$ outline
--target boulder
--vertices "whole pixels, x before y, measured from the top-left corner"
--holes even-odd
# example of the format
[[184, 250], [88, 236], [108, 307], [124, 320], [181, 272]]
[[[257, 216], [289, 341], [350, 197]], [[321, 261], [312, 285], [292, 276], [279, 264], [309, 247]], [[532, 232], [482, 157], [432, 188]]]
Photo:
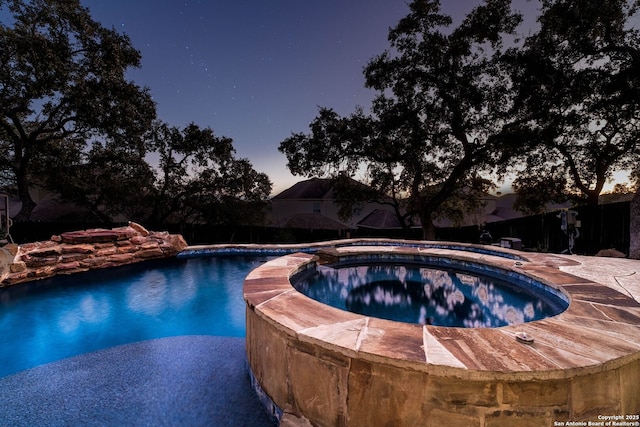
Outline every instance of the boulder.
[[188, 246], [182, 235], [173, 235], [166, 232], [153, 232], [136, 223], [131, 223], [127, 226], [111, 229], [93, 229], [63, 233], [58, 236], [53, 236], [49, 241], [29, 243], [13, 248], [13, 254], [9, 253], [5, 267], [1, 272], [0, 287], [43, 278], [58, 274], [68, 274], [91, 269], [113, 267], [151, 259], [173, 257]]
[[114, 242], [120, 239], [120, 234], [114, 231], [99, 229], [101, 230], [92, 230], [69, 232], [61, 234], [62, 243], [71, 244], [93, 243]]
[[45, 257], [59, 256], [62, 252], [61, 246], [54, 246], [50, 247], [45, 247], [28, 252], [30, 257], [47, 258]]
[[627, 258], [625, 254], [615, 249], [604, 249], [599, 251], [595, 256], [602, 257], [623, 258]]
[[27, 269], [26, 263], [22, 261], [18, 261], [11, 264], [10, 263], [9, 269], [11, 273], [20, 273], [26, 271]]
[[85, 270], [80, 268], [80, 263], [76, 261], [72, 261], [74, 262], [61, 263], [57, 264], [56, 267], [56, 272], [59, 273], [67, 273], [80, 271], [84, 271]]
[[165, 256], [165, 253], [158, 247], [154, 248], [152, 248], [141, 250], [135, 253], [136, 258], [146, 259], [161, 258]]
[[27, 267], [31, 269], [38, 268], [46, 266], [54, 265], [58, 263], [59, 259], [57, 256], [50, 257], [36, 256], [32, 256], [31, 254], [27, 254], [22, 257]]
[[150, 232], [144, 227], [141, 225], [134, 222], [129, 222], [129, 227], [136, 231], [141, 236], [145, 237], [149, 236]]
[[90, 254], [95, 250], [95, 246], [90, 244], [69, 244], [60, 246], [62, 254], [67, 254], [71, 253], [78, 254]]

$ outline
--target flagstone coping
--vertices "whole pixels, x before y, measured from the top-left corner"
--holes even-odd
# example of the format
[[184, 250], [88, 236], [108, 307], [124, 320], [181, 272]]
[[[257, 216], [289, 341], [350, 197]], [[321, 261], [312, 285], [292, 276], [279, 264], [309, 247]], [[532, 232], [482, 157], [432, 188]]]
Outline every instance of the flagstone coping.
[[[462, 262], [477, 262], [530, 277], [565, 295], [570, 304], [563, 313], [541, 320], [497, 328], [456, 328], [403, 323], [355, 314], [320, 303], [295, 290], [289, 281], [292, 276], [322, 261], [322, 254], [294, 253], [268, 262], [251, 272], [245, 280], [244, 295], [247, 306], [247, 347], [250, 366], [259, 383], [278, 405], [318, 423], [336, 423], [364, 416], [354, 405], [365, 396], [375, 400], [385, 393], [402, 392], [406, 402], [387, 409], [391, 423], [409, 407], [426, 414], [436, 410], [456, 415], [456, 404], [435, 404], [424, 396], [429, 390], [417, 390], [406, 384], [426, 384], [439, 378], [456, 383], [456, 394], [475, 420], [482, 419], [485, 423], [498, 412], [540, 417], [541, 422], [550, 422], [554, 413], [566, 413], [583, 420], [591, 409], [640, 412], [640, 386], [627, 378], [640, 375], [640, 303], [629, 295], [595, 281], [564, 272], [586, 261], [556, 255], [514, 252], [519, 257], [511, 258], [470, 251], [432, 247], [382, 246], [362, 246], [341, 247], [326, 251], [330, 256], [339, 257], [356, 254], [429, 255], [446, 257]], [[310, 380], [325, 372], [328, 376], [325, 396], [320, 392], [313, 396], [303, 391]], [[547, 402], [535, 403], [537, 398], [527, 403], [527, 396], [551, 394]], [[582, 403], [590, 388], [602, 390], [587, 399], [590, 410]], [[523, 333], [534, 341], [527, 343], [517, 337]], [[487, 401], [472, 403], [480, 393]], [[374, 377], [385, 386], [371, 385]], [[480, 383], [488, 387], [479, 391], [474, 388]], [[589, 262], [596, 264], [601, 260], [592, 256]], [[279, 356], [269, 353], [277, 346]], [[448, 422], [454, 420], [447, 415], [442, 419]]]

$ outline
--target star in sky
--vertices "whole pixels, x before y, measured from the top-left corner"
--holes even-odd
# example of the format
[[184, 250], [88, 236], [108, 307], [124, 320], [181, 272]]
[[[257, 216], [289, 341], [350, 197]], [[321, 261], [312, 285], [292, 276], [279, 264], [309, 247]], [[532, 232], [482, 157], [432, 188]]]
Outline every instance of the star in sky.
[[[274, 183], [274, 194], [303, 178], [293, 176], [286, 170], [286, 158], [277, 150], [279, 143], [294, 133], [307, 131], [320, 106], [333, 108], [340, 114], [350, 114], [358, 106], [368, 107], [374, 93], [364, 87], [363, 69], [368, 61], [388, 48], [387, 31], [409, 12], [406, 0], [325, 0], [321, 1], [295, 0], [228, 0], [176, 2], [172, 0], [80, 0], [98, 21], [128, 35], [142, 55], [142, 68], [129, 72], [129, 77], [140, 85], [149, 87], [156, 102], [159, 119], [180, 128], [192, 122], [204, 127], [211, 127], [217, 135], [232, 138], [239, 157], [248, 157], [256, 170], [267, 173]], [[459, 19], [474, 5], [465, 0], [442, 1], [444, 11]], [[518, 0], [525, 8], [534, 9], [536, 1]]]

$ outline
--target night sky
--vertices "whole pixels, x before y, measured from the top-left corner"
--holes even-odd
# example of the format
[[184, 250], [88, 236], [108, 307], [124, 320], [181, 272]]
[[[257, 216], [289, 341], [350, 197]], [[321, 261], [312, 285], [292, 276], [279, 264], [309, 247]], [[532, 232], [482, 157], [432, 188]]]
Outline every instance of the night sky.
[[[248, 158], [256, 170], [266, 173], [274, 183], [274, 194], [304, 178], [292, 176], [286, 168], [286, 157], [276, 149], [293, 132], [305, 132], [318, 111], [318, 106], [329, 107], [344, 115], [351, 113], [357, 105], [368, 108], [374, 92], [364, 87], [363, 68], [371, 58], [388, 48], [387, 31], [409, 12], [406, 0], [235, 0], [193, 1], [155, 0], [81, 0], [82, 4], [90, 9], [92, 16], [106, 26], [127, 34], [142, 56], [142, 68], [131, 71], [129, 75], [139, 85], [149, 87], [157, 105], [159, 119], [181, 128], [191, 122], [214, 129], [215, 134], [232, 138], [239, 157]], [[471, 8], [469, 0], [443, 1], [443, 10], [459, 18]], [[519, 8], [534, 11], [536, 3], [522, 0]]]
[[[130, 70], [128, 76], [139, 85], [148, 87], [157, 105], [158, 119], [181, 128], [192, 122], [213, 129], [216, 135], [232, 138], [239, 157], [249, 159], [257, 171], [266, 173], [274, 184], [273, 193], [278, 193], [303, 178], [291, 176], [286, 167], [286, 157], [277, 150], [279, 143], [295, 132], [308, 132], [308, 126], [317, 114], [319, 106], [332, 108], [342, 115], [349, 115], [358, 105], [367, 110], [375, 93], [364, 87], [363, 67], [374, 57], [388, 48], [387, 31], [409, 12], [406, 0], [233, 0], [79, 0], [102, 25], [128, 35], [142, 56], [142, 68]], [[443, 12], [451, 14], [457, 23], [480, 0], [442, 0]], [[538, 5], [537, 0], [515, 0], [516, 5], [533, 23]]]

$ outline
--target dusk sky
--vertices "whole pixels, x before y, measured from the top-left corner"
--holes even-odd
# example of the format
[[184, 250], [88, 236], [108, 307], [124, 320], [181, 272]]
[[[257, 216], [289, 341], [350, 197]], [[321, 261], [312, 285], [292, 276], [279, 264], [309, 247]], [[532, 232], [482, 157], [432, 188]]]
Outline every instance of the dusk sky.
[[[213, 129], [217, 135], [233, 138], [238, 157], [248, 158], [256, 170], [266, 173], [274, 183], [273, 193], [277, 193], [303, 178], [291, 176], [286, 167], [286, 157], [277, 150], [281, 141], [297, 132], [308, 132], [308, 126], [318, 112], [318, 106], [329, 107], [344, 115], [351, 113], [358, 104], [367, 109], [374, 92], [364, 87], [363, 68], [371, 58], [388, 48], [387, 31], [408, 13], [407, 0], [236, 0], [184, 1], [166, 0], [81, 0], [97, 21], [130, 36], [133, 46], [142, 53], [142, 67], [130, 72], [129, 77], [141, 86], [149, 87], [156, 103], [159, 119], [181, 128], [191, 122]], [[442, 1], [444, 11], [459, 19], [475, 4], [466, 0]], [[537, 1], [519, 0], [516, 7], [534, 19]]]

